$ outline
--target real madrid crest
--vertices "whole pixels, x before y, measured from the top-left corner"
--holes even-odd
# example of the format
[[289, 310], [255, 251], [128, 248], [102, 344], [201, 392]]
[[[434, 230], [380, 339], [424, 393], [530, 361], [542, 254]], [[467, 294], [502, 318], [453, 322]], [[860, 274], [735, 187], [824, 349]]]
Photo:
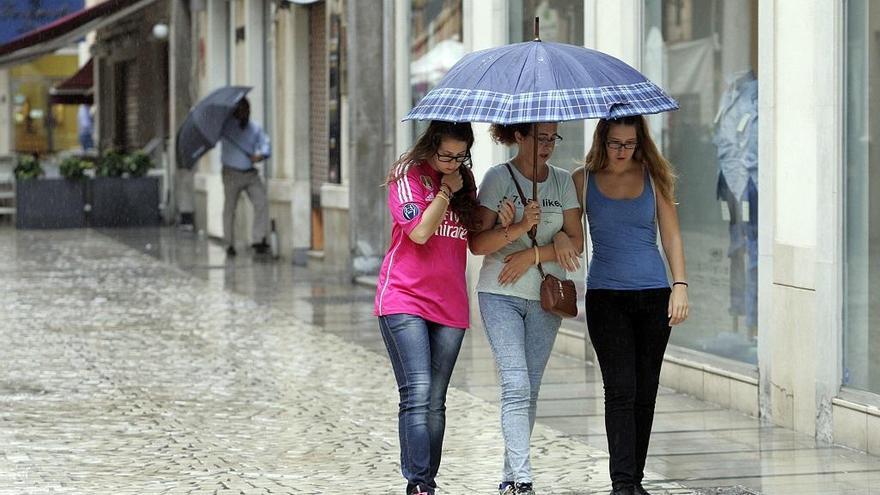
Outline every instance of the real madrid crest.
[[426, 189], [433, 190], [433, 182], [430, 176], [422, 175], [420, 177], [420, 181], [421, 183]]

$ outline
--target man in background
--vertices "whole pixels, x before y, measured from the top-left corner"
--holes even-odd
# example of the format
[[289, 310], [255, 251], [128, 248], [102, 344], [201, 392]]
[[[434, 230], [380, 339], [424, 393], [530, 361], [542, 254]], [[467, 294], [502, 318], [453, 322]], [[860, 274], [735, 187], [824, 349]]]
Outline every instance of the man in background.
[[87, 104], [83, 104], [79, 106], [77, 117], [79, 141], [84, 152], [94, 148], [93, 135], [93, 117], [91, 111], [91, 105]]
[[269, 217], [266, 187], [260, 177], [255, 164], [268, 158], [271, 152], [269, 138], [260, 126], [250, 120], [250, 106], [247, 99], [243, 98], [224, 127], [221, 139], [222, 143], [221, 158], [222, 166], [222, 175], [225, 197], [223, 216], [225, 241], [227, 245], [227, 255], [236, 256], [234, 229], [236, 207], [240, 192], [246, 192], [254, 208], [254, 216], [252, 232], [252, 246], [257, 253], [266, 253], [269, 249], [267, 238], [269, 226]]

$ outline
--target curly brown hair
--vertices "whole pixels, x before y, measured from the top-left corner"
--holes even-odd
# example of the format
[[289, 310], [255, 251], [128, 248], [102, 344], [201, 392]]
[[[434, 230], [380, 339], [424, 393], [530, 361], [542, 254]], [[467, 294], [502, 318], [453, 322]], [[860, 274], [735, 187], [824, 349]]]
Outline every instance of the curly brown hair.
[[[444, 138], [452, 139], [465, 142], [469, 153], [474, 143], [474, 135], [470, 122], [459, 123], [433, 120], [421, 135], [411, 149], [404, 153], [393, 163], [385, 181], [385, 185], [397, 180], [405, 173], [406, 168], [399, 165], [411, 162], [418, 163], [430, 159], [438, 150]], [[480, 230], [480, 225], [477, 214], [479, 204], [476, 199], [476, 183], [471, 169], [471, 165], [468, 161], [459, 168], [463, 182], [463, 187], [452, 196], [449, 207], [459, 218], [460, 223], [470, 231]]]
[[516, 143], [515, 133], [518, 132], [524, 137], [530, 135], [533, 124], [531, 123], [519, 123], [515, 124], [491, 124], [489, 131], [492, 138], [496, 143], [506, 145], [512, 145]]

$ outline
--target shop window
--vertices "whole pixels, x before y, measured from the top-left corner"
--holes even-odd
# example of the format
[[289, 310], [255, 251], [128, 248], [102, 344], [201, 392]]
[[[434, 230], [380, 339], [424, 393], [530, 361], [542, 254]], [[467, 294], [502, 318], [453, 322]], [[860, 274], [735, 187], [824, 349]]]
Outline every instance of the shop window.
[[[463, 43], [462, 0], [412, 0], [410, 7], [411, 34], [410, 39], [410, 79], [412, 106], [416, 105], [443, 77], [458, 60], [466, 54]], [[415, 121], [413, 127], [413, 143], [427, 127], [428, 121]]]
[[877, 169], [880, 138], [880, 86], [875, 87], [880, 76], [880, 4], [867, 0], [851, 0], [847, 4], [846, 77], [846, 130], [845, 135], [846, 157], [845, 161], [846, 201], [845, 239], [844, 356], [843, 385], [880, 394], [880, 325], [880, 208], [878, 202], [880, 191], [880, 174]]
[[670, 343], [748, 363], [757, 364], [758, 300], [757, 296], [758, 252], [758, 137], [757, 0], [646, 0], [642, 68], [646, 76], [667, 90], [682, 105], [679, 111], [649, 117], [652, 133], [678, 174], [677, 196], [690, 285], [691, 318], [673, 332]]

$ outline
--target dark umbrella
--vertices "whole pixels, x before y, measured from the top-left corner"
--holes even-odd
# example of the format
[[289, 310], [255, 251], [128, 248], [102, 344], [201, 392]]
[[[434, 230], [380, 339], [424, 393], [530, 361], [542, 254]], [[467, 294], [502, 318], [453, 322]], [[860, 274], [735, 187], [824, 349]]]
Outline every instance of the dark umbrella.
[[227, 86], [215, 90], [193, 107], [178, 131], [176, 142], [176, 155], [178, 167], [188, 169], [192, 168], [198, 159], [215, 146], [220, 139], [223, 127], [239, 103], [252, 88], [245, 86]]

